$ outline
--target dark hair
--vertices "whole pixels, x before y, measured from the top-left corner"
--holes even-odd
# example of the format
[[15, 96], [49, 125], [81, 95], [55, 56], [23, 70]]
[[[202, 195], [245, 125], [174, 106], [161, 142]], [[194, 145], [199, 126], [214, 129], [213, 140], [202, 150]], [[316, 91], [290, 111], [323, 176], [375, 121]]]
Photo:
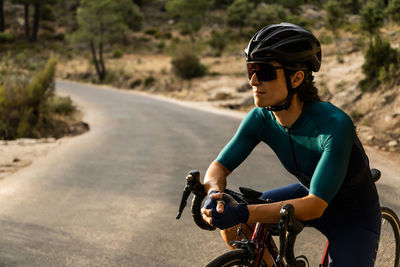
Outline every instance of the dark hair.
[[[307, 70], [304, 71], [305, 76], [303, 82], [297, 87], [293, 89], [297, 94], [300, 100], [304, 102], [305, 103], [310, 103], [322, 101], [321, 98], [318, 93], [318, 88], [315, 87], [314, 76], [313, 76], [311, 71]], [[289, 77], [297, 72], [299, 70], [291, 70], [285, 69], [285, 72], [287, 72]]]

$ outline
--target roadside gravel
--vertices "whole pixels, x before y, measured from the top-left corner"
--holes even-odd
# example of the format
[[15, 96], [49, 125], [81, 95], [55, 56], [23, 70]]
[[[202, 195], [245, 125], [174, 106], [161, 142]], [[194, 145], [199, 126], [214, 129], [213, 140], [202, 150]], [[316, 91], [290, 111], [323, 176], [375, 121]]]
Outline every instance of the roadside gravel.
[[53, 138], [37, 139], [21, 139], [10, 141], [0, 141], [0, 180], [3, 179], [19, 170], [20, 169], [30, 165], [34, 160], [47, 154], [51, 150], [61, 145], [65, 142], [68, 137], [66, 137], [57, 140]]

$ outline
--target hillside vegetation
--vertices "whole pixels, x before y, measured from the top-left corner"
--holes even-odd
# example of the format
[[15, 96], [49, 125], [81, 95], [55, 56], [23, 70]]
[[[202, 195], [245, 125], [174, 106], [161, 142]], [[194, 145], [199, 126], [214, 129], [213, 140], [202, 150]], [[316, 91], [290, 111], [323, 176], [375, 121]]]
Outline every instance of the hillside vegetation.
[[[32, 80], [51, 58], [57, 58], [57, 78], [107, 84], [120, 88], [146, 91], [192, 101], [207, 101], [213, 104], [229, 108], [248, 110], [252, 104], [251, 96], [244, 71], [243, 50], [251, 36], [262, 26], [283, 21], [295, 23], [309, 29], [322, 41], [323, 61], [321, 69], [316, 75], [316, 84], [324, 100], [333, 102], [351, 115], [364, 142], [384, 150], [399, 151], [400, 147], [400, 82], [400, 57], [399, 53], [400, 33], [400, 0], [346, 0], [336, 1], [313, 0], [149, 0], [82, 0], [66, 1], [4, 0], [0, 9], [0, 54], [3, 64], [0, 85], [8, 90], [22, 91], [14, 85], [5, 85], [5, 80], [10, 80], [10, 69], [15, 68], [15, 58], [22, 58]], [[38, 127], [45, 116], [30, 121], [34, 124], [29, 130], [23, 130], [27, 121], [25, 113], [21, 113], [18, 125], [14, 130], [16, 136], [45, 134]], [[52, 111], [48, 108], [42, 109], [45, 115]], [[29, 95], [28, 85], [24, 92]]]

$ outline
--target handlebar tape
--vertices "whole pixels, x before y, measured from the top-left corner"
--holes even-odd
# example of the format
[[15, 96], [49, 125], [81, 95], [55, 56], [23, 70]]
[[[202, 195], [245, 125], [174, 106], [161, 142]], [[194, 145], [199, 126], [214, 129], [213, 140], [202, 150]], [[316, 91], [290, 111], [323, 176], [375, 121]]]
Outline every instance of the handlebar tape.
[[200, 175], [199, 171], [194, 170], [190, 172], [190, 174], [194, 179], [192, 181], [192, 192], [194, 195], [194, 197], [192, 201], [191, 212], [192, 210], [192, 215], [196, 224], [202, 229], [212, 231], [216, 229], [216, 228], [204, 221], [201, 214], [201, 205], [203, 200], [207, 195], [206, 191], [205, 190], [204, 185], [201, 184], [200, 179]]

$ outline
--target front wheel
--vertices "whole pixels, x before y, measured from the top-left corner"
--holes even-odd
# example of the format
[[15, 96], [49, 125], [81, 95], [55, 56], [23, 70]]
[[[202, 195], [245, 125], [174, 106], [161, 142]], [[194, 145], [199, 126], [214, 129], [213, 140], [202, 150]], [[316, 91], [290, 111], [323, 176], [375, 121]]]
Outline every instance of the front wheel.
[[389, 267], [393, 266], [396, 267], [400, 267], [399, 263], [400, 259], [400, 224], [399, 219], [395, 213], [390, 209], [385, 207], [381, 207], [382, 220], [380, 240], [375, 263], [375, 267]]
[[239, 266], [251, 266], [250, 263], [250, 254], [248, 250], [244, 249], [236, 249], [231, 251], [230, 251], [223, 254], [219, 256], [206, 265], [206, 267], [220, 267]]

